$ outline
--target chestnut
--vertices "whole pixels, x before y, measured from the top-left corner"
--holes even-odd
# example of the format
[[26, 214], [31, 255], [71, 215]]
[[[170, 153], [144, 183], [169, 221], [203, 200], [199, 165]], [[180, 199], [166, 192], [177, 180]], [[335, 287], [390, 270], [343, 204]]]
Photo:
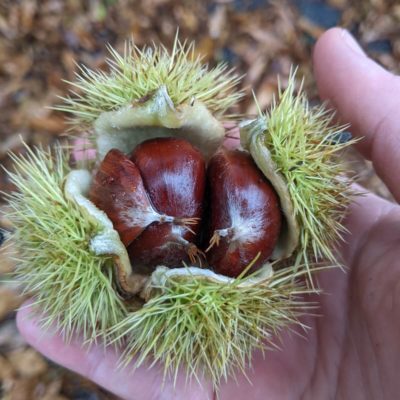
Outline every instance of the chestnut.
[[120, 151], [116, 149], [112, 149], [107, 154], [101, 163], [97, 172], [94, 177], [89, 196], [90, 200], [99, 208], [105, 212], [112, 222], [120, 237], [125, 246], [128, 246], [135, 238], [141, 234], [146, 227], [155, 221], [159, 221], [166, 217], [159, 214], [153, 207], [147, 194], [139, 171], [135, 164], [125, 155]]
[[208, 169], [207, 176], [210, 191], [209, 208], [210, 212], [207, 257], [209, 263], [218, 273], [232, 277], [237, 277], [258, 256], [252, 269], [262, 266], [270, 257], [277, 242], [281, 226], [281, 213], [278, 197], [273, 188], [256, 165], [249, 154], [243, 151], [221, 149], [211, 158]]
[[206, 180], [205, 162], [201, 153], [186, 140], [169, 137], [147, 140], [136, 147], [131, 155], [131, 159], [138, 168], [143, 179], [144, 185], [152, 203], [159, 213], [173, 217], [173, 220], [149, 226], [127, 249], [133, 265], [152, 267], [159, 265], [172, 266], [180, 266], [182, 261], [195, 263], [200, 252], [194, 243], [199, 232], [202, 215]]

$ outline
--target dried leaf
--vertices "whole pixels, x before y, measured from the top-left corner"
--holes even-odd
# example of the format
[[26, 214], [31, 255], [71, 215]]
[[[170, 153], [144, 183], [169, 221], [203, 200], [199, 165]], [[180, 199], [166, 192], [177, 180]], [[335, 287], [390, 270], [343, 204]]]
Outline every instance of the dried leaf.
[[25, 378], [31, 378], [36, 377], [46, 372], [47, 368], [47, 363], [41, 355], [31, 348], [16, 350], [10, 353], [8, 357], [11, 364], [17, 373], [21, 376]]

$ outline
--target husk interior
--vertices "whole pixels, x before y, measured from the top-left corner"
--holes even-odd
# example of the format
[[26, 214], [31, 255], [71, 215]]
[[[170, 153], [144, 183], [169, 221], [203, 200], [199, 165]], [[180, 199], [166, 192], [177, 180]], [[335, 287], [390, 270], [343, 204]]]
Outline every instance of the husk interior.
[[202, 152], [206, 159], [213, 155], [224, 139], [225, 131], [222, 125], [211, 113], [204, 104], [199, 101], [194, 100], [189, 104], [181, 104], [176, 109], [169, 95], [165, 86], [161, 86], [157, 91], [149, 96], [144, 100], [121, 108], [115, 111], [105, 112], [98, 117], [94, 124], [98, 157], [101, 161], [110, 149], [115, 149], [128, 153], [144, 140], [160, 137], [178, 137], [188, 140]]
[[256, 119], [258, 120], [246, 121], [240, 125], [241, 139], [242, 146], [249, 151], [254, 161], [272, 185], [277, 193], [280, 200], [280, 206], [283, 216], [283, 224], [277, 244], [271, 257], [274, 260], [283, 260], [290, 257], [295, 251], [299, 243], [300, 228], [298, 222], [295, 217], [295, 213], [286, 181], [279, 171], [278, 167], [272, 159], [271, 154], [267, 147], [263, 145], [263, 132], [266, 127], [263, 119]]

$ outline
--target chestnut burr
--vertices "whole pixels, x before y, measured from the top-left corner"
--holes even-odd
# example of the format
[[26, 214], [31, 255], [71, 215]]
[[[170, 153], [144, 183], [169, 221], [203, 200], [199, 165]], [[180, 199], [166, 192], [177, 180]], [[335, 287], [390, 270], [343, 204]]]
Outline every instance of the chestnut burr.
[[249, 154], [243, 151], [221, 149], [210, 160], [207, 175], [210, 192], [209, 204], [210, 212], [207, 257], [209, 264], [217, 272], [232, 277], [237, 277], [257, 257], [253, 269], [262, 266], [270, 257], [277, 242], [281, 226], [281, 215], [278, 197], [273, 188], [256, 165]]

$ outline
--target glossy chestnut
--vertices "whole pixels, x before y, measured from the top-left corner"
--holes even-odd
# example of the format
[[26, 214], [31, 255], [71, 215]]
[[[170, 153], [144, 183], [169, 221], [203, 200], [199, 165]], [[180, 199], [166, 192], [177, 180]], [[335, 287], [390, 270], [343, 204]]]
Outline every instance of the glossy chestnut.
[[155, 221], [159, 221], [164, 217], [155, 210], [146, 192], [140, 172], [134, 163], [125, 155], [120, 151], [116, 149], [112, 149], [107, 154], [101, 163], [97, 172], [94, 177], [89, 196], [90, 200], [99, 208], [104, 211], [113, 223], [114, 227], [118, 232], [124, 245], [127, 246], [136, 238], [141, 234], [146, 227]]
[[144, 142], [134, 149], [131, 158], [140, 171], [147, 192], [155, 209], [164, 215], [168, 215], [171, 219], [163, 223], [152, 224], [127, 248], [133, 264], [142, 267], [153, 267], [157, 265], [180, 266], [184, 262], [196, 262], [199, 251], [194, 243], [199, 232], [203, 209], [203, 205], [206, 177], [205, 163], [202, 154], [185, 140], [171, 137], [152, 139]]
[[209, 220], [207, 259], [216, 272], [232, 277], [237, 277], [258, 256], [253, 269], [262, 266], [270, 257], [277, 242], [281, 226], [281, 215], [278, 196], [271, 185], [257, 167], [249, 154], [243, 151], [221, 149], [210, 160], [207, 175], [210, 193], [209, 204], [210, 213]]

